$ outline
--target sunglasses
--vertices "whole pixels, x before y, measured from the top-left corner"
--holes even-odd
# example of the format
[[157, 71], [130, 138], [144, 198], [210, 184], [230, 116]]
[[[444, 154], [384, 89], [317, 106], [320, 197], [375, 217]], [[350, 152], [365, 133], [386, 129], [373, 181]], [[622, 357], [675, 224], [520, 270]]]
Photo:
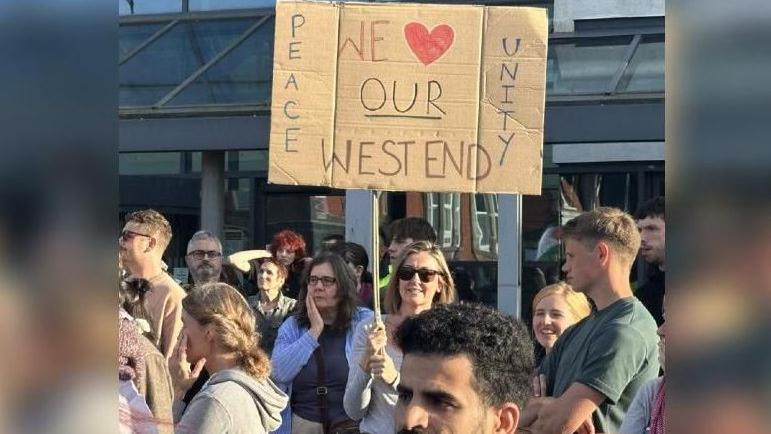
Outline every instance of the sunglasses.
[[421, 282], [426, 283], [433, 281], [436, 275], [444, 275], [444, 273], [440, 271], [434, 270], [427, 268], [416, 268], [409, 266], [401, 266], [397, 271], [396, 276], [401, 280], [407, 281], [412, 280], [415, 274], [417, 273]]
[[153, 238], [151, 235], [145, 234], [140, 233], [128, 230], [123, 230], [120, 236], [120, 240], [124, 242], [128, 241], [136, 237], [137, 236], [141, 236], [149, 238]]

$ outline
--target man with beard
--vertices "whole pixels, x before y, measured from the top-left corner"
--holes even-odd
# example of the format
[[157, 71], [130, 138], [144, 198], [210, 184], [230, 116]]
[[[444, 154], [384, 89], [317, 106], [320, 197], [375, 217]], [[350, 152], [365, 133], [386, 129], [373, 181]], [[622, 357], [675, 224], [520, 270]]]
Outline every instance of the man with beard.
[[399, 434], [514, 434], [517, 430], [521, 409], [531, 391], [530, 378], [534, 365], [533, 346], [527, 328], [520, 322], [492, 308], [478, 304], [453, 304], [437, 306], [405, 321], [396, 332], [396, 342], [404, 353], [395, 412], [395, 426]]
[[[215, 283], [220, 281], [223, 264], [222, 244], [218, 237], [206, 230], [200, 230], [193, 235], [188, 243], [185, 259], [191, 277], [193, 281], [192, 285], [184, 285], [186, 291], [191, 292], [195, 287], [208, 283]], [[186, 407], [211, 376], [205, 367], [198, 376], [194, 383], [190, 386], [182, 400]], [[175, 365], [172, 369], [178, 369]]]
[[648, 274], [647, 281], [635, 291], [635, 295], [649, 311], [659, 325], [663, 324], [663, 316], [662, 309], [665, 292], [665, 200], [663, 196], [659, 196], [644, 203], [637, 211], [635, 217], [641, 240], [641, 244], [639, 252], [640, 256], [650, 267]]
[[[215, 283], [219, 281], [222, 270], [223, 259], [222, 254], [222, 245], [218, 237], [208, 231], [202, 230], [195, 233], [191, 238], [187, 245], [186, 263], [193, 281], [193, 285], [199, 286], [208, 283]], [[189, 291], [191, 288], [185, 288]]]

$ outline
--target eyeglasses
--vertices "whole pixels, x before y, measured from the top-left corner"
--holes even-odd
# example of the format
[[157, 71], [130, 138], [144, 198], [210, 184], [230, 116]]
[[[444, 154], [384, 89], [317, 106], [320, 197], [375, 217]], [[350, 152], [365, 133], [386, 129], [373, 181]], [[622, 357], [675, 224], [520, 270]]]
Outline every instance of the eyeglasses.
[[433, 281], [436, 275], [444, 275], [443, 272], [426, 268], [416, 268], [409, 266], [401, 266], [397, 271], [396, 276], [401, 280], [407, 281], [412, 280], [415, 274], [417, 273], [421, 282], [426, 283]]
[[336, 283], [336, 278], [327, 276], [320, 277], [318, 276], [310, 276], [308, 280], [308, 286], [315, 286], [318, 282], [322, 282], [323, 287], [327, 288], [330, 287]]
[[128, 230], [123, 230], [120, 236], [120, 240], [124, 242], [128, 241], [136, 237], [137, 236], [141, 236], [149, 238], [153, 238], [151, 235], [145, 234], [140, 233]]
[[218, 259], [222, 257], [222, 253], [218, 251], [210, 251], [196, 250], [188, 253], [187, 255], [197, 260], [201, 260], [205, 258], [212, 259]]

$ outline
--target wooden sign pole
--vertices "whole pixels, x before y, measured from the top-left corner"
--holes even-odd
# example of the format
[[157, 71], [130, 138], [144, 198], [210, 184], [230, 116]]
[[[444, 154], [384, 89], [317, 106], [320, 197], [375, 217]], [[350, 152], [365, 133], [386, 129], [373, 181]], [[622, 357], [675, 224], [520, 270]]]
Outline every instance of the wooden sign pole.
[[371, 252], [372, 258], [373, 301], [375, 325], [382, 324], [380, 300], [379, 268], [380, 264], [379, 245], [379, 202], [381, 191], [377, 190], [372, 190], [372, 240], [371, 244], [372, 248]]

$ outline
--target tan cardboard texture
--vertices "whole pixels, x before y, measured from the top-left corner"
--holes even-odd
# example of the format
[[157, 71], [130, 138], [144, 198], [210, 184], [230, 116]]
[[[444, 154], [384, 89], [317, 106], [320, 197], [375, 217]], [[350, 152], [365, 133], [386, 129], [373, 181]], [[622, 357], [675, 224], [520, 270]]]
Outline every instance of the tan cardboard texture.
[[543, 128], [547, 45], [548, 40], [546, 11], [540, 8], [371, 3], [331, 3], [292, 1], [277, 3], [271, 126], [269, 179], [270, 183], [408, 191], [510, 193], [541, 194]]

